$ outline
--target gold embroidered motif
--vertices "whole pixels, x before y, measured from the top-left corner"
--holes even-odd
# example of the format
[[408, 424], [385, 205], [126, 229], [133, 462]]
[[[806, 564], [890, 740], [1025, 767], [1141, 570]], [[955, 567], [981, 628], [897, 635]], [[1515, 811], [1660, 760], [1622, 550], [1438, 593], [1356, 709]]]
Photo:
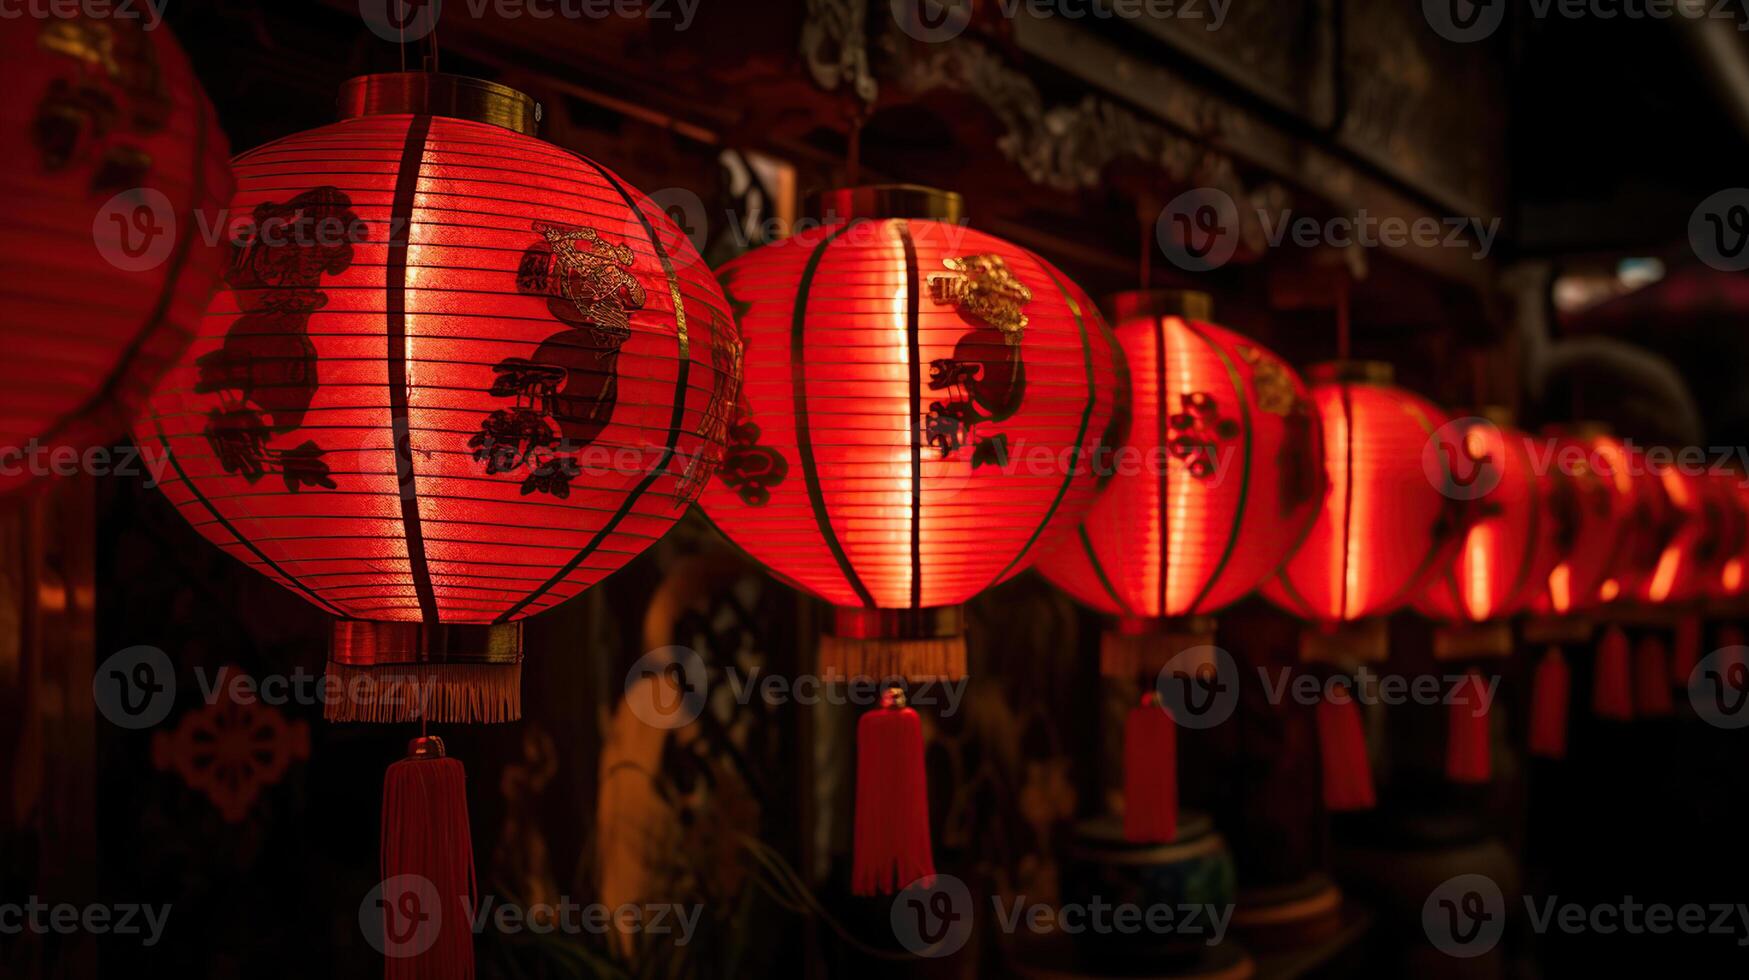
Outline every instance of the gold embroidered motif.
[[1259, 407], [1262, 411], [1284, 417], [1294, 410], [1297, 400], [1293, 382], [1285, 365], [1272, 357], [1265, 357], [1260, 349], [1247, 345], [1238, 345], [1236, 349], [1242, 359], [1253, 367], [1253, 380]]
[[635, 254], [627, 245], [611, 243], [590, 227], [536, 221], [534, 229], [541, 233], [550, 247], [556, 261], [557, 285], [561, 295], [575, 307], [582, 319], [620, 343], [630, 336], [629, 316], [632, 310], [642, 309], [646, 300], [645, 287], [629, 272]]
[[944, 259], [943, 264], [951, 273], [930, 275], [929, 280], [930, 294], [935, 303], [954, 306], [963, 316], [974, 318], [1000, 330], [1009, 345], [1019, 344], [1028, 321], [1022, 307], [1033, 299], [1030, 289], [1016, 278], [1003, 259], [991, 253]]

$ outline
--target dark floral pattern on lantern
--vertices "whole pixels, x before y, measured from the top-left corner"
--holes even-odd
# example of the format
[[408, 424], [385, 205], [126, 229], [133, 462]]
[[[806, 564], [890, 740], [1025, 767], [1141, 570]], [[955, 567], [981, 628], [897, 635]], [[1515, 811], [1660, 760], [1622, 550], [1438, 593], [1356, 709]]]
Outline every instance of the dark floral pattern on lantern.
[[511, 357], [497, 363], [490, 395], [516, 399], [512, 408], [493, 411], [467, 443], [488, 474], [523, 472], [522, 494], [545, 493], [564, 498], [581, 468], [573, 454], [593, 443], [609, 424], [618, 399], [617, 363], [621, 347], [630, 336], [630, 315], [644, 307], [647, 292], [631, 271], [634, 255], [630, 247], [609, 241], [591, 227], [536, 221], [533, 227], [542, 239], [524, 250], [517, 272], [518, 292], [546, 297], [549, 312], [568, 327], [544, 340], [530, 358]]
[[701, 449], [687, 460], [677, 484], [677, 506], [684, 506], [697, 499], [711, 473], [718, 471], [727, 454], [731, 419], [739, 400], [744, 348], [738, 325], [730, 318], [723, 317], [713, 310], [710, 315], [710, 350], [714, 376], [711, 394], [700, 429]]
[[318, 386], [319, 367], [316, 349], [308, 334], [310, 316], [328, 303], [321, 277], [346, 271], [354, 261], [353, 243], [368, 233], [346, 194], [328, 185], [301, 193], [284, 204], [265, 202], [255, 207], [251, 223], [233, 241], [232, 262], [224, 277], [242, 312], [231, 324], [222, 347], [198, 357], [195, 392], [219, 394], [220, 407], [210, 412], [205, 437], [226, 472], [240, 474], [252, 484], [269, 473], [280, 474], [289, 492], [304, 487], [336, 488], [321, 447], [308, 439], [290, 450], [273, 448], [272, 439], [301, 428]]
[[1167, 421], [1172, 433], [1168, 443], [1170, 454], [1185, 464], [1190, 474], [1198, 479], [1207, 479], [1216, 474], [1223, 445], [1240, 435], [1241, 428], [1235, 420], [1221, 416], [1219, 407], [1211, 394], [1199, 391], [1180, 394], [1180, 411], [1170, 415]]
[[1000, 256], [985, 254], [946, 259], [943, 263], [951, 272], [928, 277], [930, 296], [936, 304], [952, 306], [974, 328], [957, 341], [952, 357], [932, 360], [928, 387], [933, 391], [949, 391], [950, 398], [931, 402], [925, 424], [926, 441], [947, 459], [968, 444], [975, 446], [971, 458], [974, 469], [986, 463], [1007, 464], [1007, 436], [979, 437], [979, 425], [1007, 420], [1018, 411], [1025, 395], [1025, 373], [1021, 346], [1027, 321], [1023, 308], [1033, 298], [1030, 289], [1015, 276]]
[[293, 761], [307, 760], [310, 752], [308, 724], [301, 720], [289, 720], [276, 708], [253, 698], [245, 700], [236, 697], [236, 686], [244, 676], [228, 666], [219, 671], [216, 688], [219, 698], [183, 716], [175, 730], [155, 732], [152, 742], [153, 766], [162, 771], [175, 771], [189, 787], [206, 795], [227, 823], [242, 822], [264, 789], [279, 783]]
[[68, 57], [71, 68], [67, 76], [53, 80], [38, 102], [32, 128], [33, 141], [44, 170], [51, 173], [77, 166], [89, 169], [92, 194], [109, 194], [143, 186], [152, 170], [152, 159], [129, 137], [163, 132], [173, 110], [168, 86], [152, 45], [138, 22], [117, 18], [102, 20], [80, 17], [46, 19], [37, 38], [38, 47]]

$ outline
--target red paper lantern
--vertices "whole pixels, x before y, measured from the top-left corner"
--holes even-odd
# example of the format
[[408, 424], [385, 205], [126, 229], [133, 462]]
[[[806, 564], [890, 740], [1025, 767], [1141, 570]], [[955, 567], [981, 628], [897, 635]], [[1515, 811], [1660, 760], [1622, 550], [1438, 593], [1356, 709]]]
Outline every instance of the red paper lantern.
[[[961, 603], [1029, 566], [1055, 528], [1072, 528], [1094, 496], [1093, 454], [1113, 415], [1117, 373], [1110, 336], [1084, 294], [1051, 265], [1023, 248], [957, 223], [958, 197], [918, 188], [866, 188], [829, 194], [823, 201], [824, 225], [734, 259], [719, 271], [746, 339], [745, 382], [721, 476], [699, 503], [725, 535], [790, 583], [837, 606], [835, 627], [820, 645], [825, 673], [878, 679], [962, 676], [965, 667]], [[929, 870], [926, 811], [888, 785], [873, 786], [868, 778], [893, 766], [871, 764], [868, 743], [890, 728], [892, 753], [911, 755], [920, 739], [911, 711], [897, 703], [862, 719], [855, 888], [865, 893], [902, 887]]]
[[1325, 624], [1348, 623], [1389, 613], [1410, 601], [1458, 541], [1467, 508], [1459, 481], [1476, 478], [1474, 473], [1453, 471], [1461, 450], [1440, 431], [1447, 420], [1443, 412], [1427, 400], [1391, 384], [1390, 366], [1371, 361], [1319, 365], [1310, 370], [1312, 399], [1321, 417], [1330, 490], [1309, 535], [1276, 575], [1264, 584], [1264, 594], [1274, 603], [1304, 620]]
[[1548, 576], [1560, 559], [1563, 541], [1552, 498], [1558, 478], [1548, 471], [1537, 472], [1537, 448], [1528, 434], [1477, 416], [1454, 421], [1446, 431], [1463, 452], [1458, 463], [1465, 472], [1476, 469], [1471, 485], [1479, 493], [1452, 559], [1428, 583], [1413, 604], [1420, 614], [1445, 623], [1476, 624], [1503, 619], [1526, 609], [1547, 587]]
[[1669, 599], [1676, 586], [1683, 556], [1676, 540], [1687, 517], [1675, 494], [1688, 501], [1687, 489], [1673, 469], [1653, 465], [1642, 448], [1616, 443], [1610, 458], [1627, 473], [1630, 512], [1617, 562], [1612, 573], [1617, 601], [1660, 603]]
[[1712, 573], [1705, 576], [1703, 591], [1707, 598], [1723, 601], [1738, 599], [1749, 590], [1749, 513], [1749, 486], [1740, 472], [1712, 472], [1707, 478], [1708, 506], [1715, 510], [1719, 533], [1707, 556]]
[[37, 453], [78, 451], [123, 433], [154, 382], [187, 346], [224, 263], [224, 250], [199, 232], [220, 213], [232, 189], [228, 146], [202, 87], [169, 30], [145, 30], [137, 19], [76, 17], [12, 18], [0, 22], [0, 54], [13, 95], [0, 108], [0, 128], [9, 151], [0, 168], [0, 194], [8, 203], [9, 219], [0, 226], [0, 290], [5, 293], [7, 357], [0, 371], [0, 492], [18, 486], [41, 467], [65, 465]]
[[1537, 447], [1547, 460], [1544, 465], [1552, 480], [1553, 506], [1561, 557], [1548, 576], [1545, 592], [1534, 599], [1532, 609], [1539, 614], [1561, 616], [1588, 611], [1616, 597], [1621, 586], [1611, 577], [1621, 560], [1628, 523], [1633, 519], [1634, 486], [1622, 445], [1595, 427], [1581, 427], [1571, 430], [1547, 429]]
[[1149, 690], [1125, 720], [1124, 833], [1131, 842], [1167, 842], [1177, 831], [1175, 729], [1167, 708], [1152, 690], [1154, 677], [1184, 647], [1207, 645], [1206, 628], [1168, 625], [1168, 620], [1211, 614], [1246, 595], [1279, 566], [1314, 519], [1324, 488], [1319, 429], [1304, 383], [1278, 356], [1236, 333], [1210, 323], [1210, 302], [1201, 293], [1135, 292], [1113, 297], [1114, 334], [1127, 360], [1131, 410], [1103, 489], [1074, 535], [1057, 546], [1038, 565], [1046, 577], [1086, 605], [1124, 620], [1102, 640], [1102, 671], [1110, 677], [1142, 676]]
[[164, 491], [199, 531], [228, 552], [337, 617], [329, 670], [347, 683], [347, 695], [327, 704], [330, 719], [503, 720], [519, 716], [520, 620], [578, 594], [663, 536], [714, 470], [737, 386], [739, 339], [715, 278], [659, 207], [591, 160], [534, 138], [533, 100], [496, 84], [442, 75], [404, 74], [356, 78], [342, 91], [343, 121], [268, 144], [238, 157], [233, 259], [193, 347], [159, 388], [137, 438], [171, 453]]
[[[1039, 563], [1042, 573], [1082, 603], [1113, 616], [1149, 618], [1209, 615], [1245, 596], [1280, 566], [1315, 518], [1325, 488], [1320, 430], [1306, 387], [1277, 355], [1185, 308], [1185, 315], [1162, 312], [1185, 300], [1169, 293], [1128, 293], [1114, 299], [1115, 335], [1128, 361], [1132, 414], [1105, 487], [1074, 535]], [[1189, 300], [1206, 308], [1206, 298]]]

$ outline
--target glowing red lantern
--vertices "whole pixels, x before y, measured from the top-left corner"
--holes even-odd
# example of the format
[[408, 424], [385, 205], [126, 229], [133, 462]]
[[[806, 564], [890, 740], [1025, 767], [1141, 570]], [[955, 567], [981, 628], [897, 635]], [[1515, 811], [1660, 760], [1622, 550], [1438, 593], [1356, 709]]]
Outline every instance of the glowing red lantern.
[[[233, 260], [193, 347], [157, 391], [137, 438], [168, 450], [172, 470], [162, 489], [199, 531], [230, 553], [336, 616], [329, 668], [346, 692], [326, 705], [331, 720], [503, 721], [520, 716], [521, 619], [578, 594], [662, 536], [714, 471], [738, 380], [739, 339], [715, 279], [660, 208], [593, 161], [534, 138], [535, 103], [497, 84], [438, 74], [399, 74], [356, 78], [342, 90], [343, 121], [271, 143], [238, 157]], [[465, 813], [438, 827], [432, 813], [456, 814], [461, 774], [436, 743], [422, 739], [391, 772], [385, 808], [385, 870], [406, 863], [433, 880], [464, 883]], [[424, 955], [441, 958], [472, 951], [464, 926]]]
[[[958, 197], [920, 188], [888, 187], [835, 192], [823, 198], [824, 225], [734, 259], [719, 271], [746, 338], [745, 382], [721, 476], [699, 502], [722, 532], [783, 579], [837, 606], [833, 633], [822, 640], [820, 658], [826, 673], [873, 679], [957, 677], [965, 673], [961, 603], [1029, 566], [1055, 527], [1072, 528], [1096, 493], [1091, 458], [1114, 413], [1114, 345], [1097, 313], [1064, 274], [1029, 251], [957, 223]], [[930, 872], [926, 808], [919, 804], [921, 740], [915, 715], [899, 701], [864, 716], [860, 725], [854, 886], [858, 892], [890, 891]], [[880, 775], [898, 770], [896, 755], [913, 761], [897, 789]]]
[[[436, 720], [501, 720], [519, 715], [520, 619], [579, 593], [661, 537], [712, 472], [735, 393], [739, 344], [730, 315], [709, 271], [658, 207], [592, 161], [533, 138], [533, 101], [504, 87], [453, 76], [412, 74], [357, 78], [343, 90], [344, 121], [277, 141], [238, 157], [234, 259], [193, 348], [161, 386], [138, 437], [171, 452], [165, 492], [207, 538], [337, 617], [330, 669], [345, 678], [374, 671], [388, 694], [396, 678], [437, 686]], [[329, 705], [330, 717], [399, 720], [420, 716], [417, 699], [347, 697]]]
[[1532, 610], [1545, 615], [1563, 616], [1591, 609], [1614, 598], [1620, 587], [1611, 577], [1619, 560], [1625, 527], [1633, 516], [1633, 485], [1620, 444], [1595, 427], [1584, 427], [1571, 431], [1545, 430], [1542, 446], [1547, 456], [1546, 471], [1552, 479], [1554, 515], [1562, 556], [1547, 577], [1547, 590], [1533, 601]]
[[1330, 491], [1308, 537], [1263, 589], [1269, 600], [1302, 619], [1321, 624], [1351, 623], [1386, 614], [1410, 602], [1457, 541], [1465, 510], [1463, 484], [1480, 477], [1472, 461], [1458, 462], [1462, 450], [1440, 431], [1447, 419], [1442, 410], [1423, 398], [1392, 385], [1390, 365], [1373, 362], [1346, 362], [1312, 367], [1312, 398], [1321, 418]]
[[1207, 321], [1205, 296], [1130, 292], [1114, 298], [1115, 335], [1127, 358], [1132, 396], [1130, 421], [1105, 486], [1076, 533], [1039, 563], [1042, 573], [1082, 603], [1111, 615], [1147, 619], [1209, 615], [1245, 596], [1279, 567], [1315, 517], [1325, 486], [1319, 425], [1304, 383], [1279, 357], [1248, 339]]
[[[1319, 627], [1302, 638], [1302, 659], [1328, 662], [1345, 671], [1354, 661], [1383, 659], [1386, 650], [1380, 617], [1409, 602], [1450, 552], [1465, 520], [1467, 487], [1483, 474], [1445, 434], [1446, 415], [1430, 402], [1392, 384], [1391, 366], [1374, 362], [1340, 362], [1311, 368], [1311, 397], [1320, 415], [1330, 488], [1317, 519], [1303, 543], [1262, 590], [1271, 602]], [[1318, 707], [1325, 805], [1333, 810], [1369, 809], [1375, 801], [1358, 711], [1352, 697], [1338, 695], [1322, 700]]]
[[1711, 571], [1704, 579], [1703, 592], [1707, 598], [1727, 602], [1740, 598], [1749, 590], [1745, 573], [1749, 564], [1749, 487], [1742, 473], [1718, 471], [1708, 474], [1708, 505], [1716, 514], [1716, 525], [1720, 530], [1716, 540], [1708, 545], [1707, 564]]
[[[1211, 614], [1246, 595], [1279, 566], [1313, 520], [1324, 487], [1318, 423], [1304, 384], [1279, 356], [1210, 321], [1208, 297], [1198, 293], [1136, 292], [1113, 297], [1114, 332], [1128, 363], [1131, 410], [1098, 497], [1076, 531], [1039, 562], [1040, 571], [1078, 600], [1123, 621], [1103, 638], [1102, 671], [1112, 677], [1157, 673], [1180, 648], [1210, 643], [1208, 626], [1174, 621]], [[1146, 694], [1125, 724], [1125, 835], [1132, 841], [1166, 842], [1176, 837], [1175, 731], [1155, 693]]]
[[0, 125], [10, 152], [0, 167], [0, 185], [10, 213], [0, 229], [0, 291], [5, 292], [7, 357], [0, 371], [0, 491], [18, 486], [45, 463], [26, 460], [40, 451], [78, 451], [123, 433], [156, 379], [187, 346], [224, 263], [224, 250], [201, 236], [201, 222], [214, 220], [229, 197], [232, 182], [225, 137], [187, 59], [167, 30], [146, 30], [138, 20], [78, 16], [29, 19], [14, 16], [0, 22], [0, 54], [13, 95], [0, 110]]
[[1479, 624], [1502, 619], [1522, 611], [1546, 589], [1547, 577], [1559, 560], [1562, 541], [1551, 497], [1554, 479], [1538, 474], [1530, 435], [1478, 416], [1453, 421], [1450, 436], [1463, 450], [1464, 465], [1486, 467], [1486, 480], [1493, 485], [1479, 495], [1452, 559], [1428, 583], [1413, 604], [1420, 614], [1445, 623]]

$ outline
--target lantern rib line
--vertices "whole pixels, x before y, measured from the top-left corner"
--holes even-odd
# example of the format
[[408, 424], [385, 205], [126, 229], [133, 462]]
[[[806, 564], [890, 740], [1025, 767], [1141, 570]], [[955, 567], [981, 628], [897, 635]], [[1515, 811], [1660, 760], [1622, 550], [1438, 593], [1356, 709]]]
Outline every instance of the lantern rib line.
[[143, 328], [132, 336], [111, 371], [94, 393], [75, 409], [55, 421], [38, 439], [46, 443], [57, 438], [80, 418], [97, 413], [100, 407], [111, 400], [124, 380], [132, 376], [134, 363], [149, 341], [156, 338], [174, 300], [183, 269], [193, 252], [193, 244], [201, 237], [193, 232], [198, 204], [205, 196], [205, 155], [208, 130], [206, 115], [208, 111], [207, 100], [201, 97], [194, 99], [196, 115], [194, 122], [195, 141], [186, 228], [192, 229], [180, 236], [175, 253], [167, 265], [164, 280], [154, 307]]
[[1346, 382], [1339, 382], [1340, 399], [1344, 418], [1344, 477], [1340, 548], [1341, 563], [1335, 617], [1335, 621], [1346, 621], [1349, 604], [1349, 569], [1351, 544], [1354, 473], [1354, 417], [1351, 386]]
[[1190, 320], [1185, 318], [1185, 328], [1209, 346], [1225, 367], [1236, 392], [1236, 401], [1240, 409], [1243, 444], [1241, 479], [1236, 507], [1231, 521], [1227, 545], [1221, 556], [1207, 577], [1201, 591], [1184, 611], [1187, 616], [1201, 613], [1201, 607], [1217, 583], [1235, 552], [1244, 522], [1245, 512], [1247, 508], [1254, 451], [1253, 430], [1250, 401], [1245, 384], [1227, 353]]
[[[1169, 615], [1168, 601], [1171, 545], [1168, 509], [1170, 504], [1169, 488], [1170, 460], [1162, 458], [1157, 480], [1158, 496], [1157, 506], [1151, 509], [1153, 518], [1158, 524], [1158, 576], [1155, 615], [1162, 617]], [[1157, 447], [1162, 453], [1168, 449], [1168, 417], [1172, 411], [1167, 402], [1170, 380], [1167, 374], [1165, 315], [1154, 316], [1155, 370], [1154, 394]]]
[[334, 614], [343, 618], [348, 618], [348, 614], [314, 590], [269, 557], [252, 541], [240, 533], [234, 525], [221, 514], [184, 471], [158, 418], [154, 415], [153, 424], [167, 459], [179, 478], [195, 499], [234, 540], [252, 553], [287, 582], [310, 598], [315, 603], [326, 608]]
[[[1526, 593], [1540, 550], [1541, 523], [1543, 519], [1542, 482], [1533, 478], [1528, 481], [1530, 516], [1519, 571], [1511, 591], [1507, 594], [1508, 612], [1516, 612], [1529, 602]], [[1526, 457], [1523, 461], [1521, 472], [1529, 472], [1532, 468], [1532, 461], [1528, 458], [1529, 448], [1508, 434], [1502, 427], [1503, 455], [1508, 453], [1511, 442], [1518, 442]]]
[[1075, 479], [1085, 440], [1100, 395], [1093, 360], [1093, 354], [1085, 317], [1079, 304], [1067, 287], [1048, 264], [1027, 250], [1026, 254], [1043, 270], [1062, 295], [1075, 320], [1081, 338], [1087, 397], [1065, 475], [1046, 513], [1015, 557], [988, 584], [986, 588], [1001, 582], [1013, 571], [1030, 551], [1050, 524]]
[[1077, 535], [1097, 579], [1124, 616], [1133, 615], [1133, 611], [1123, 597], [1116, 589], [1100, 561], [1086, 528], [1086, 524], [1083, 522], [1077, 526]]
[[907, 222], [902, 220], [895, 223], [905, 253], [907, 298], [906, 303], [910, 414], [908, 426], [910, 430], [911, 513], [910, 541], [911, 607], [921, 609], [922, 569], [921, 546], [921, 520], [922, 434], [920, 422], [922, 415], [922, 384], [920, 360], [920, 298], [917, 286], [921, 280], [916, 248]]
[[424, 624], [439, 624], [440, 614], [426, 559], [414, 462], [408, 399], [408, 366], [407, 281], [412, 219], [432, 116], [416, 115], [409, 124], [397, 174], [391, 211], [385, 280], [386, 304], [387, 389], [401, 514], [408, 563]]
[[847, 583], [865, 607], [876, 608], [876, 603], [870, 591], [858, 576], [831, 524], [810, 436], [805, 355], [805, 335], [806, 313], [814, 278], [829, 247], [838, 237], [860, 222], [854, 219], [824, 237], [809, 256], [798, 283], [791, 328], [792, 392], [797, 455], [801, 463], [808, 496], [821, 535], [834, 557]]
[[672, 259], [662, 246], [655, 229], [636, 201], [610, 172], [580, 154], [573, 154], [575, 158], [590, 167], [621, 195], [626, 205], [638, 218], [666, 277], [673, 309], [677, 348], [675, 397], [668, 434], [661, 460], [641, 479], [614, 513], [579, 551], [545, 582], [502, 613], [494, 622], [507, 623], [520, 612], [564, 580], [598, 549], [632, 510], [654, 482], [666, 471], [675, 454], [686, 413], [691, 358], [684, 299]]
[[[1401, 587], [1390, 598], [1384, 609], [1391, 609], [1406, 601], [1408, 596], [1412, 596], [1414, 589], [1425, 586], [1428, 571], [1442, 551], [1441, 542], [1436, 535], [1428, 550], [1410, 576], [1405, 579]], [[1427, 416], [1415, 403], [1405, 400], [1403, 404], [1405, 410], [1422, 429], [1425, 435], [1430, 438], [1435, 434], [1435, 427]], [[1443, 486], [1453, 485], [1453, 476], [1443, 454], [1439, 454], [1441, 461]]]

